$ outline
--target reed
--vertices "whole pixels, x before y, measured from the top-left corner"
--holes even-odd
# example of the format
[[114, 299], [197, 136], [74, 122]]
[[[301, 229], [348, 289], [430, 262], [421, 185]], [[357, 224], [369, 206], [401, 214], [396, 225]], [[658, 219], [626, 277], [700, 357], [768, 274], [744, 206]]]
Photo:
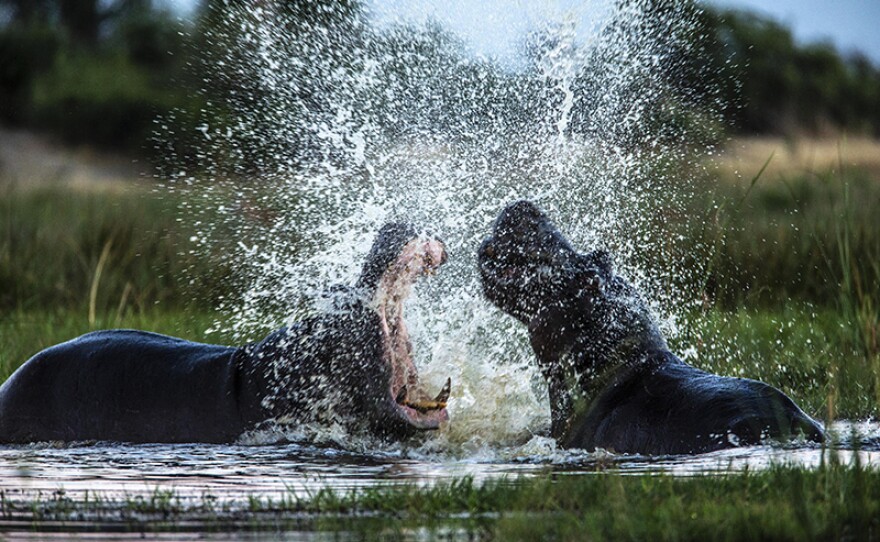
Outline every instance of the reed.
[[[94, 321], [99, 313], [113, 306], [119, 312], [144, 310], [159, 302], [164, 306], [213, 308], [216, 292], [223, 292], [224, 270], [189, 253], [187, 226], [177, 220], [178, 202], [173, 194], [159, 194], [149, 186], [133, 185], [124, 190], [102, 191], [83, 190], [74, 186], [45, 184], [34, 187], [0, 181], [0, 313], [18, 309], [83, 309], [83, 317]], [[186, 279], [188, 271], [201, 279], [190, 284]]]

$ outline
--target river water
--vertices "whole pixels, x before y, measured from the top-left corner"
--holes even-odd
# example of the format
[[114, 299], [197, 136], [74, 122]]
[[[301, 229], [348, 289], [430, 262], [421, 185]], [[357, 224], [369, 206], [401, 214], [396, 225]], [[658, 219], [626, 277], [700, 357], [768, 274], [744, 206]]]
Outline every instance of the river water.
[[[832, 452], [814, 444], [770, 445], [738, 448], [699, 455], [653, 457], [556, 449], [550, 440], [537, 436], [521, 446], [485, 448], [461, 455], [425, 450], [430, 446], [396, 447], [354, 453], [337, 448], [295, 444], [243, 445], [125, 445], [109, 443], [67, 446], [34, 445], [0, 448], [0, 489], [8, 500], [19, 501], [45, 498], [60, 490], [75, 500], [94, 494], [109, 499], [125, 499], [170, 490], [184, 502], [208, 498], [234, 506], [247, 504], [249, 497], [276, 499], [293, 496], [304, 498], [325, 487], [344, 492], [358, 488], [399, 484], [431, 485], [467, 476], [479, 483], [495, 479], [551, 475], [558, 476], [584, 475], [611, 470], [625, 474], [665, 474], [684, 476], [760, 470], [776, 464], [815, 467]], [[831, 431], [841, 439], [836, 451], [840, 462], [849, 462], [857, 452], [863, 465], [880, 466], [880, 422], [836, 422]]]

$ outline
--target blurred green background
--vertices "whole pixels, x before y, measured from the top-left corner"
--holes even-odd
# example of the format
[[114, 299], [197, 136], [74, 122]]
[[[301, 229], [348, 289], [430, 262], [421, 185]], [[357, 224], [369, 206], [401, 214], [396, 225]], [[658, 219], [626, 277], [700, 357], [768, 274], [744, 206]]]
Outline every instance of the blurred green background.
[[[695, 153], [668, 165], [696, 183], [688, 208], [657, 218], [679, 226], [688, 242], [646, 257], [645, 269], [674, 258], [706, 267], [706, 274], [678, 287], [696, 290], [704, 301], [675, 344], [697, 345], [699, 364], [716, 371], [762, 379], [782, 388], [820, 417], [880, 415], [880, 142], [880, 69], [862, 54], [842, 54], [826, 43], [798, 43], [785, 25], [755, 14], [683, 3], [696, 22], [667, 74], [671, 88], [651, 113], [650, 134], [669, 133], [675, 144]], [[186, 20], [148, 0], [0, 0], [0, 379], [40, 349], [94, 328], [122, 326], [144, 328], [199, 340], [224, 341], [230, 338], [208, 334], [219, 299], [233, 291], [231, 272], [189, 247], [190, 225], [178, 219], [180, 196], [161, 189], [161, 176], [178, 167], [194, 173], [205, 167], [200, 127], [205, 121], [216, 127], [232, 118], [230, 95], [247, 95], [250, 82], [218, 71], [210, 58], [227, 53], [230, 46], [215, 36], [223, 14], [207, 0]], [[279, 2], [290, 18], [355, 33], [364, 10], [355, 2], [332, 3], [343, 8], [325, 12], [321, 3]], [[472, 69], [454, 38], [438, 28], [429, 39], [416, 35], [399, 47], [419, 47], [425, 63], [441, 62], [450, 69]], [[484, 65], [486, 85], [525, 87], [525, 92], [498, 95], [528, 101], [528, 65], [520, 73]], [[589, 100], [576, 103], [570, 130], [589, 130]], [[261, 162], [257, 153], [237, 169], [258, 173]], [[438, 116], [454, 99], [436, 95]], [[576, 83], [588, 89], [593, 75], [584, 71]], [[668, 3], [657, 1], [652, 7], [661, 18]], [[637, 147], [645, 142], [635, 133], [627, 144]], [[711, 158], [699, 153], [708, 146], [716, 151]], [[738, 345], [735, 350], [717, 348], [718, 343]], [[437, 118], [424, 122], [454, 122], [458, 119]]]
[[[248, 83], [227, 73], [220, 75], [210, 60], [212, 47], [225, 55], [230, 48], [212, 33], [223, 20], [221, 1], [203, 0], [194, 14], [185, 19], [150, 0], [1, 0], [0, 13], [0, 121], [6, 126], [31, 128], [50, 134], [69, 144], [87, 144], [156, 160], [168, 149], [152, 144], [158, 117], [176, 137], [177, 159], [197, 160], [195, 117], [212, 102], [212, 123], [222, 119], [230, 87], [245, 88]], [[723, 138], [725, 133], [794, 136], [840, 134], [880, 136], [880, 69], [860, 53], [841, 54], [829, 42], [799, 44], [785, 25], [753, 13], [681, 2], [697, 22], [680, 45], [679, 59], [667, 75], [679, 90], [676, 100], [687, 104], [691, 116], [702, 108], [721, 109], [721, 122], [709, 129], [692, 131], [705, 137]], [[280, 2], [293, 18], [318, 19], [322, 25], [339, 26], [363, 16], [362, 6], [352, 2]], [[501, 87], [506, 79], [521, 79], [520, 75], [499, 69], [493, 74]], [[573, 119], [589, 115], [589, 103], [576, 104]], [[669, 2], [648, 2], [661, 18]], [[674, 119], [658, 110], [658, 122], [685, 122], [689, 119]], [[449, 54], [450, 48], [421, 51], [430, 61], [430, 55]], [[346, 31], [357, 32], [358, 25], [348, 25]], [[335, 6], [333, 11], [323, 11], [323, 4]], [[450, 66], [466, 64], [445, 59]], [[587, 81], [591, 75], [585, 71], [580, 77]]]

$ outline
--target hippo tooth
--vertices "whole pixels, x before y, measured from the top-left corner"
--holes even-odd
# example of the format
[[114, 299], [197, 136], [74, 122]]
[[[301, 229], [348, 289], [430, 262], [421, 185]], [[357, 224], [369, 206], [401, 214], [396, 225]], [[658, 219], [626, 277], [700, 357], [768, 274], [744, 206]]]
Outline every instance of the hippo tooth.
[[432, 411], [436, 410], [440, 410], [447, 407], [445, 402], [427, 401], [407, 401], [402, 404], [423, 414]]
[[399, 404], [403, 404], [406, 399], [407, 393], [407, 388], [405, 384], [399, 391], [396, 397], [395, 402]]
[[447, 380], [444, 386], [436, 397], [435, 397], [434, 401], [440, 403], [446, 403], [450, 395], [451, 389], [451, 378], [447, 378]]

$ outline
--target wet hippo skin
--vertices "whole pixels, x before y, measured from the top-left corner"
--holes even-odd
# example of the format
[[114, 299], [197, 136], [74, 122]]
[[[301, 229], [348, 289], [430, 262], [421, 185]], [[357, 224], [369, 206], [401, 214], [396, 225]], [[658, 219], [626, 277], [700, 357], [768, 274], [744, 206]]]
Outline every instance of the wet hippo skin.
[[506, 207], [494, 222], [492, 234], [480, 246], [478, 260], [484, 293], [493, 304], [527, 325], [532, 348], [548, 385], [551, 411], [551, 435], [563, 446], [593, 450], [599, 448], [624, 453], [657, 454], [701, 453], [740, 445], [758, 444], [766, 439], [786, 440], [801, 435], [816, 442], [824, 439], [822, 426], [802, 411], [789, 397], [769, 385], [750, 379], [719, 376], [691, 367], [672, 353], [640, 294], [614, 271], [610, 255], [603, 250], [579, 253], [534, 204], [522, 200]]
[[447, 259], [443, 244], [406, 224], [392, 223], [380, 229], [356, 285], [331, 287], [326, 294], [329, 307], [318, 315], [274, 332], [263, 340], [239, 348], [198, 343], [142, 331], [126, 330], [97, 331], [41, 351], [25, 363], [0, 388], [0, 443], [21, 443], [41, 441], [202, 442], [222, 443], [235, 441], [243, 433], [270, 421], [291, 424], [332, 421], [385, 438], [404, 438], [422, 430], [435, 429], [448, 418], [445, 407], [449, 385], [431, 400], [420, 388], [403, 317], [403, 299], [416, 278], [437, 268]]

